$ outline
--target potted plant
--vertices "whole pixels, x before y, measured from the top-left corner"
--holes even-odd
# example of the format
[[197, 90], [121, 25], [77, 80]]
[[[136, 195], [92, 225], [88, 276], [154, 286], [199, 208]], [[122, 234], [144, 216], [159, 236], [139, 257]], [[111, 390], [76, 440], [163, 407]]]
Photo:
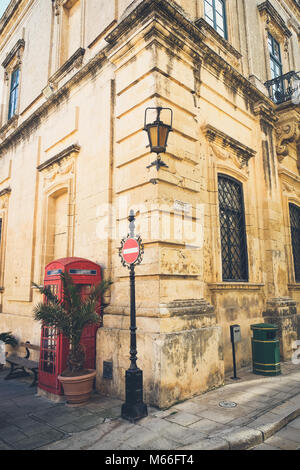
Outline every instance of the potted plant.
[[[17, 339], [13, 336], [11, 332], [3, 332], [5, 333], [0, 333], [0, 345], [1, 343], [1, 342], [14, 348], [18, 345], [18, 343]], [[3, 369], [4, 365], [5, 364], [0, 363], [0, 370]]]
[[103, 308], [103, 296], [112, 283], [110, 280], [103, 280], [96, 286], [92, 287], [90, 293], [83, 298], [80, 292], [80, 286], [75, 284], [67, 272], [61, 274], [64, 295], [63, 300], [59, 300], [57, 296], [52, 293], [49, 287], [41, 287], [34, 283], [33, 284], [45, 297], [45, 301], [38, 303], [34, 309], [34, 316], [35, 320], [40, 321], [47, 326], [55, 328], [69, 340], [70, 350], [67, 362], [67, 369], [57, 378], [61, 381], [68, 403], [73, 404], [80, 404], [85, 402], [89, 399], [93, 386], [96, 370], [84, 370], [85, 352], [83, 347], [80, 343], [83, 330], [87, 325], [100, 324], [100, 318], [96, 311], [101, 298]]

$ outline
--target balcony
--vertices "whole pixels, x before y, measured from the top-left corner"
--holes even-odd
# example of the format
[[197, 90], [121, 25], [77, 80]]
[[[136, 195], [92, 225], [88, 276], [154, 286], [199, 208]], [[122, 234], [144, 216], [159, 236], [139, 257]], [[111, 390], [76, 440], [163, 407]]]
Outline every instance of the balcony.
[[300, 72], [291, 71], [291, 72], [273, 79], [266, 82], [265, 85], [268, 88], [269, 96], [273, 101], [274, 103], [279, 104], [284, 103], [290, 101], [294, 104], [300, 104]]

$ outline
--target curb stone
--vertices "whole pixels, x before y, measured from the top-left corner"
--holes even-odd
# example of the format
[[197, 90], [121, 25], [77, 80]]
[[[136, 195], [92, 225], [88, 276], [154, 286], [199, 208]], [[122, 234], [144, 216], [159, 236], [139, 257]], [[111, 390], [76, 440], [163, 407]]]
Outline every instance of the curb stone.
[[176, 451], [179, 450], [229, 450], [229, 443], [224, 439], [216, 437], [210, 437], [203, 439], [192, 445], [189, 445], [181, 447], [176, 449]]
[[[290, 413], [283, 416], [278, 415], [278, 421], [262, 423], [254, 427], [250, 425], [255, 423], [255, 420], [247, 425], [233, 428], [213, 434], [207, 438], [201, 440], [194, 444], [182, 447], [177, 450], [246, 450], [263, 443], [288, 424], [300, 415], [300, 408], [296, 408]], [[293, 404], [292, 399], [285, 402], [272, 410], [272, 415], [274, 415], [278, 409], [285, 405]], [[261, 422], [265, 416], [268, 420], [267, 416], [270, 415], [270, 411], [258, 417]]]

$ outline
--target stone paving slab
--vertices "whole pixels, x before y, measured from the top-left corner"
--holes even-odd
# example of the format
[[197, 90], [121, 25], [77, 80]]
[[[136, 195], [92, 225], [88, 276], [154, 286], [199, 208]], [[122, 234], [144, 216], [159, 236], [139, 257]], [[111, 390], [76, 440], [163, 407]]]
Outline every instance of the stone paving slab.
[[[34, 390], [28, 387], [30, 380], [22, 379], [4, 381], [5, 372], [0, 372], [0, 450], [16, 449], [101, 450], [215, 450], [256, 448], [283, 448], [282, 440], [286, 439], [286, 446], [296, 448], [300, 446], [292, 438], [300, 427], [300, 374], [299, 367], [288, 364], [282, 364], [282, 375], [271, 378], [254, 375], [249, 368], [239, 371], [240, 381], [231, 381], [227, 378], [225, 386], [195, 397], [164, 410], [148, 407], [148, 416], [134, 424], [121, 419], [121, 400], [101, 396], [95, 393], [87, 405], [77, 408], [71, 408], [62, 403], [54, 403], [43, 397], [37, 397]], [[220, 401], [233, 401], [238, 405], [234, 408], [220, 408]], [[285, 428], [292, 419], [295, 420], [287, 430]], [[269, 442], [273, 435], [274, 441]]]
[[299, 446], [299, 441], [298, 443], [287, 439], [286, 437], [274, 436], [267, 440], [266, 442], [268, 446], [272, 446], [274, 449], [274, 447], [278, 450], [297, 450]]

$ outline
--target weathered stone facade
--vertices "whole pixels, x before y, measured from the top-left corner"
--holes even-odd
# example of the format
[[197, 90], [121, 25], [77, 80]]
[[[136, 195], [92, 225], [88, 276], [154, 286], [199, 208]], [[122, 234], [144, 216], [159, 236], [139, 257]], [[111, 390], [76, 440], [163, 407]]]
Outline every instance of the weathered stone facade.
[[[300, 283], [296, 282], [290, 225], [289, 204], [300, 207], [300, 104], [294, 95], [279, 105], [270, 98], [265, 82], [272, 80], [268, 42], [270, 34], [281, 47], [282, 74], [300, 70], [300, 7], [296, 0], [225, 1], [227, 40], [205, 20], [205, 0], [12, 0], [0, 22], [0, 97], [0, 215], [2, 222], [0, 258], [0, 330], [12, 330], [20, 338], [39, 344], [40, 328], [32, 319], [32, 309], [40, 295], [30, 287], [32, 281], [42, 283], [44, 267], [51, 260], [68, 256], [84, 257], [101, 264], [107, 277], [111, 276], [114, 282], [104, 320], [97, 338], [97, 387], [104, 393], [124, 398], [124, 376], [129, 363], [129, 276], [117, 257], [120, 238], [127, 233], [127, 217], [131, 207], [137, 211], [137, 225], [145, 246], [144, 261], [136, 270], [138, 362], [144, 373], [145, 402], [162, 407], [222, 384], [225, 372], [232, 368], [229, 325], [241, 324], [242, 341], [237, 348], [238, 367], [251, 363], [251, 324], [266, 321], [279, 324], [283, 359], [290, 360], [294, 341], [299, 337], [297, 305], [300, 299]], [[248, 265], [248, 281], [223, 281], [218, 190], [219, 174], [229, 176], [240, 183], [243, 189]], [[173, 129], [164, 159], [168, 166], [159, 170], [146, 168], [152, 161], [143, 129], [145, 108], [155, 106], [172, 108], [174, 115]], [[11, 103], [11, 75], [17, 67], [21, 72], [15, 114], [8, 120]], [[113, 362], [113, 380], [104, 379], [102, 375], [103, 361]]]

